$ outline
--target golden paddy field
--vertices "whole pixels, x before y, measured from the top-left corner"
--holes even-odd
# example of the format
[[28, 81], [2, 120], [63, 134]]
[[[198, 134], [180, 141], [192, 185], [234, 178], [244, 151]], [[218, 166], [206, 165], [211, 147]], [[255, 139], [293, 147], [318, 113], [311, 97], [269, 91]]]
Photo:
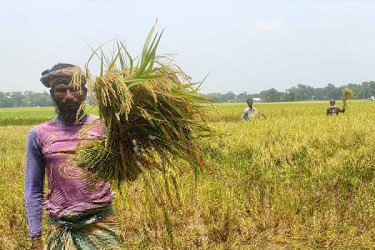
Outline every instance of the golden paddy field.
[[[240, 118], [246, 104], [219, 104], [207, 107], [209, 111], [208, 119], [213, 127], [223, 132], [222, 136], [203, 140], [202, 146], [205, 158], [212, 171], [201, 171], [197, 183], [189, 170], [176, 173], [178, 189], [170, 189], [167, 218], [156, 194], [145, 187], [142, 178], [114, 190], [116, 213], [120, 222], [120, 231], [124, 249], [163, 249], [167, 248], [184, 249], [210, 249], [349, 248], [375, 248], [375, 103], [364, 101], [351, 101], [346, 113], [335, 117], [327, 117], [325, 113], [329, 102], [278, 103], [267, 104], [263, 103], [253, 105], [267, 118], [259, 117], [244, 123]], [[27, 133], [34, 125], [54, 117], [54, 108], [26, 108], [22, 109], [0, 109], [0, 249], [24, 249], [30, 247], [27, 225], [23, 202], [23, 174]], [[48, 226], [44, 216], [44, 236]], [[164, 186], [156, 180], [154, 185]]]

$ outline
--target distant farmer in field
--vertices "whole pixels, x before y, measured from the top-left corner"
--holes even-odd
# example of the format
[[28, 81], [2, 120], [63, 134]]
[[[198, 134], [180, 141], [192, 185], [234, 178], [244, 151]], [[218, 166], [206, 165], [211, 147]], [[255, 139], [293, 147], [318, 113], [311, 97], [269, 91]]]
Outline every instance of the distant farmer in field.
[[[50, 89], [50, 95], [56, 106], [57, 118], [36, 126], [28, 133], [26, 152], [24, 195], [26, 212], [29, 226], [29, 233], [32, 240], [32, 249], [42, 249], [42, 242], [41, 238], [45, 172], [47, 173], [48, 185], [48, 193], [46, 197], [44, 209], [48, 216], [48, 249], [103, 249], [119, 247], [119, 243], [116, 233], [116, 223], [114, 218], [112, 202], [113, 196], [108, 183], [91, 181], [81, 169], [75, 166], [75, 153], [79, 139], [83, 143], [93, 140], [102, 139], [102, 130], [97, 116], [86, 114], [80, 108], [81, 103], [86, 99], [87, 91], [85, 77], [80, 69], [71, 64], [64, 64], [60, 63], [43, 72], [41, 82]], [[83, 130], [87, 124], [92, 124], [84, 134]]]
[[331, 100], [330, 101], [330, 106], [327, 110], [326, 114], [329, 115], [333, 116], [334, 115], [338, 115], [340, 113], [344, 113], [345, 111], [345, 107], [342, 109], [337, 108], [335, 105], [335, 100], [333, 99]]
[[248, 107], [245, 108], [242, 115], [241, 119], [245, 121], [250, 120], [248, 119], [254, 118], [257, 112], [257, 110], [254, 106], [253, 108], [253, 99], [248, 99], [247, 102]]

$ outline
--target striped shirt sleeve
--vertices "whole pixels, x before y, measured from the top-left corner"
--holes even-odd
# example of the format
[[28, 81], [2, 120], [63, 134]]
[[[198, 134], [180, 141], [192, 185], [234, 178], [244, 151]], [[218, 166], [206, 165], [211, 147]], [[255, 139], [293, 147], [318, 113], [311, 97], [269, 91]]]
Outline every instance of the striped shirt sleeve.
[[29, 231], [30, 237], [39, 236], [42, 232], [42, 217], [43, 205], [44, 189], [43, 191], [44, 184], [44, 180], [45, 170], [43, 158], [39, 145], [37, 133], [34, 127], [29, 133], [27, 138], [26, 151], [25, 173], [24, 182], [24, 196], [26, 213], [28, 221], [29, 227]]

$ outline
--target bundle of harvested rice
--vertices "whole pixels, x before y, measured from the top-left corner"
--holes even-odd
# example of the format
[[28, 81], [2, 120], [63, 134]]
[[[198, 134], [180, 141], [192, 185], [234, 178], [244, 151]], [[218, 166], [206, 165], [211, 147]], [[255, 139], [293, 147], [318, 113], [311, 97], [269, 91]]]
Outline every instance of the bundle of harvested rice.
[[[114, 181], [118, 184], [124, 181], [133, 180], [142, 172], [147, 169], [165, 170], [166, 166], [170, 167], [174, 164], [176, 159], [182, 159], [189, 163], [196, 171], [205, 166], [199, 146], [200, 140], [203, 136], [209, 136], [214, 133], [204, 120], [204, 106], [200, 103], [209, 101], [198, 93], [199, 83], [191, 83], [191, 78], [182, 71], [178, 66], [166, 62], [166, 57], [156, 56], [156, 52], [162, 33], [153, 36], [155, 25], [151, 30], [144, 45], [142, 54], [136, 65], [134, 60], [120, 41], [116, 43], [117, 49], [111, 58], [106, 57], [101, 49], [95, 50], [89, 61], [96, 55], [101, 59], [101, 73], [95, 80], [87, 81], [93, 99], [97, 101], [100, 117], [106, 128], [106, 134], [103, 140], [92, 142], [79, 152], [78, 165], [90, 171], [94, 178], [109, 181]], [[92, 79], [88, 74], [87, 79]]]
[[347, 106], [346, 102], [347, 100], [352, 98], [353, 96], [354, 95], [352, 90], [348, 88], [345, 88], [341, 91], [343, 91], [343, 98], [342, 98], [343, 100], [344, 108], [348, 107]]

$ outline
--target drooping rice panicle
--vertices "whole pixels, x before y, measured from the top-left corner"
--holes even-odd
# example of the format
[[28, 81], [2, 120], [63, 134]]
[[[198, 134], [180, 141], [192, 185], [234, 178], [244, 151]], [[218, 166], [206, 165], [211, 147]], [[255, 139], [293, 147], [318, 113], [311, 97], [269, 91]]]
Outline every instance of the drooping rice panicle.
[[198, 93], [199, 84], [191, 82], [191, 78], [178, 67], [163, 57], [156, 56], [156, 52], [162, 33], [153, 36], [155, 25], [151, 30], [144, 45], [142, 55], [136, 63], [121, 42], [116, 43], [117, 50], [112, 57], [106, 57], [103, 52], [99, 54], [99, 49], [93, 51], [88, 63], [96, 55], [101, 61], [101, 74], [93, 80], [87, 75], [89, 88], [92, 92], [92, 98], [97, 102], [100, 118], [104, 123], [107, 131], [103, 140], [91, 143], [81, 150], [78, 165], [90, 171], [94, 178], [120, 183], [129, 180], [133, 180], [141, 173], [146, 170], [158, 169], [164, 171], [174, 163], [173, 159], [183, 159], [196, 169], [205, 166], [199, 146], [199, 140], [204, 136], [211, 136], [214, 132], [204, 121], [204, 109], [200, 102], [209, 101]]
[[352, 98], [354, 95], [353, 91], [352, 90], [348, 88], [344, 88], [343, 91], [343, 98], [342, 98], [343, 100], [344, 108], [348, 107], [347, 106], [346, 102], [347, 100]]

